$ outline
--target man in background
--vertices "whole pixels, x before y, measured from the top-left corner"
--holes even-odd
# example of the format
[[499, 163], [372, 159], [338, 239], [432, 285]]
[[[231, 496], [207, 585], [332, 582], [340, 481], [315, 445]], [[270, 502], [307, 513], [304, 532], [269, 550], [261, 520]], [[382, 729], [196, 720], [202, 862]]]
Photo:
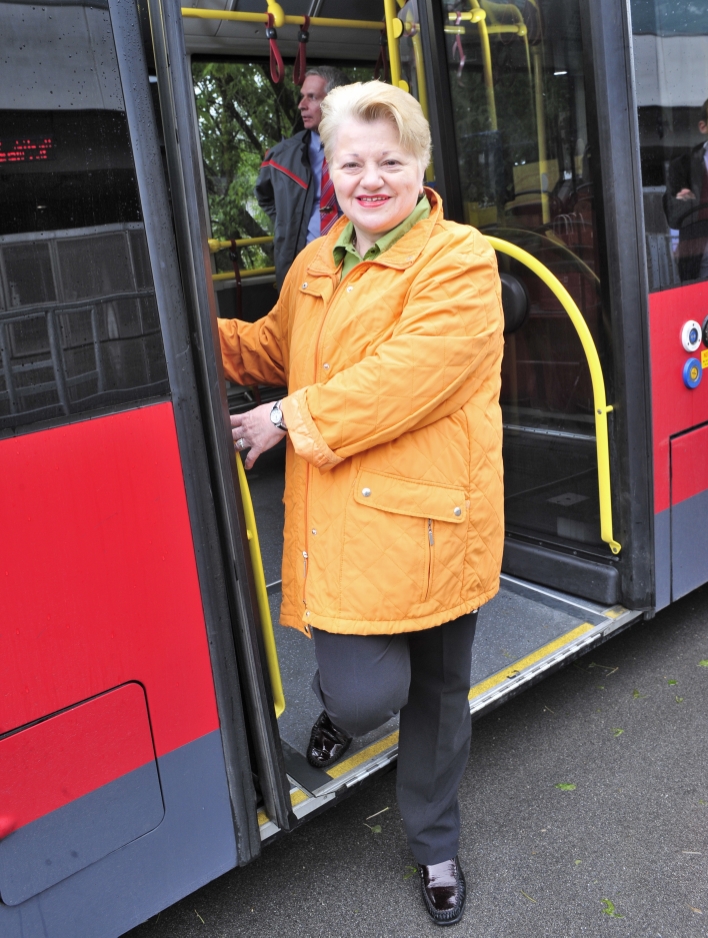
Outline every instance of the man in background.
[[275, 146], [267, 152], [254, 190], [259, 204], [274, 222], [274, 255], [276, 271], [276, 286], [280, 290], [286, 274], [296, 255], [313, 239], [327, 233], [341, 213], [337, 204], [318, 130], [322, 115], [320, 107], [323, 99], [332, 88], [350, 83], [350, 79], [340, 70], [330, 66], [308, 68], [301, 90], [301, 98], [298, 106], [305, 129]]
[[[681, 283], [708, 279], [708, 142], [703, 141], [688, 152], [671, 161], [669, 165], [666, 191], [664, 195], [664, 209], [670, 229], [678, 232], [678, 246], [676, 254]], [[698, 129], [704, 137], [708, 134], [708, 99], [702, 106]]]

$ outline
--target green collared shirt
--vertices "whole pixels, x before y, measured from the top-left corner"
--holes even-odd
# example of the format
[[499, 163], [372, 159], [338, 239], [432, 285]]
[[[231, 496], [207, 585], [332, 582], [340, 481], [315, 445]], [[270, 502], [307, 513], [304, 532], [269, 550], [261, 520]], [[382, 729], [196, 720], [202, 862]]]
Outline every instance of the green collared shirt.
[[341, 278], [345, 277], [355, 266], [364, 260], [374, 259], [387, 250], [404, 235], [419, 221], [429, 217], [431, 209], [427, 197], [422, 196], [409, 216], [396, 227], [379, 238], [367, 251], [362, 259], [352, 242], [354, 234], [354, 226], [350, 221], [342, 231], [333, 248], [334, 265], [339, 266], [342, 261]]

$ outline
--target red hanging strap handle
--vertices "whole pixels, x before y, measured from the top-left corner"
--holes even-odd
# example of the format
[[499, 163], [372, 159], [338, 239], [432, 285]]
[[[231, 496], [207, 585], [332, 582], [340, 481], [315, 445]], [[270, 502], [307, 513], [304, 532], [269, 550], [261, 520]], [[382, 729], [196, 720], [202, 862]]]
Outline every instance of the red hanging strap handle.
[[275, 19], [273, 13], [268, 13], [265, 33], [270, 45], [270, 72], [271, 78], [274, 84], [279, 84], [283, 81], [284, 75], [284, 64], [277, 45], [277, 34], [274, 23]]
[[304, 15], [304, 23], [298, 34], [298, 48], [293, 69], [293, 81], [298, 87], [302, 85], [304, 81], [307, 68], [306, 55], [306, 46], [309, 39], [310, 16]]
[[[453, 59], [459, 62], [457, 74], [458, 80], [460, 79], [464, 69], [466, 58], [461, 39], [461, 34], [458, 33], [453, 44]], [[456, 18], [456, 25], [459, 26], [462, 22], [462, 16], [461, 12], [458, 12]]]
[[381, 31], [379, 42], [380, 44], [380, 50], [374, 71], [374, 79], [378, 81], [381, 75], [384, 82], [388, 81], [386, 52], [387, 44], [387, 39], [385, 30]]

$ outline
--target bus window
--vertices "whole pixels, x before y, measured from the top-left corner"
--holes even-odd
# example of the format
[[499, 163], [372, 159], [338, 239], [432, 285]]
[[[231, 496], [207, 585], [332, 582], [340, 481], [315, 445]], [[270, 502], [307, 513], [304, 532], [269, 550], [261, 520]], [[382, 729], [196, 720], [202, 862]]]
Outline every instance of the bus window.
[[[465, 220], [487, 233], [512, 242], [529, 251], [558, 277], [581, 310], [597, 346], [605, 373], [609, 374], [609, 347], [600, 296], [601, 268], [589, 125], [578, 0], [520, 0], [503, 4], [489, 0], [443, 1], [447, 56]], [[507, 534], [566, 549], [610, 555], [601, 542], [592, 391], [589, 368], [575, 329], [560, 303], [534, 274], [499, 254], [499, 268], [524, 281], [530, 298], [530, 312], [521, 327], [506, 336], [502, 394]]]
[[633, 0], [631, 8], [647, 253], [650, 293], [708, 278], [708, 197], [706, 161], [706, 145], [708, 141], [708, 63], [705, 56], [705, 42], [708, 35], [708, 11], [701, 6], [660, 3], [649, 0]]
[[[268, 313], [277, 300], [272, 243], [273, 226], [269, 217], [259, 206], [254, 191], [261, 163], [268, 148], [304, 129], [297, 105], [301, 96], [292, 76], [292, 62], [287, 62], [283, 81], [277, 85], [271, 80], [268, 60], [217, 61], [195, 56], [191, 62], [202, 151], [204, 179], [211, 226], [211, 247], [214, 259], [213, 276], [220, 317], [254, 321]], [[282, 396], [282, 389], [243, 389], [231, 386], [228, 393], [231, 410], [252, 406], [254, 401], [275, 400]], [[365, 81], [373, 78], [373, 66], [339, 62], [338, 66], [354, 81]], [[333, 63], [308, 59], [308, 66]], [[233, 240], [237, 242], [235, 252], [229, 243]], [[240, 270], [237, 283], [234, 266]]]
[[[261, 163], [268, 148], [304, 129], [298, 109], [299, 89], [292, 79], [292, 63], [287, 63], [283, 83], [275, 84], [270, 77], [268, 61], [212, 61], [194, 56], [192, 67], [197, 112], [202, 148], [204, 176], [211, 228], [215, 258], [216, 288], [220, 315], [227, 318], [237, 316], [252, 321], [267, 313], [275, 302], [271, 220], [258, 204], [254, 191]], [[249, 243], [237, 246], [235, 259], [241, 269], [241, 302], [234, 296], [234, 259], [226, 243], [234, 239]], [[343, 68], [354, 82], [372, 78], [372, 68], [340, 62], [337, 66]], [[309, 61], [308, 65], [329, 63]]]
[[[99, 38], [109, 27], [107, 9], [79, 6], [62, 7], [62, 16], [51, 19], [44, 8], [4, 3], [0, 9], [0, 29], [5, 41], [0, 74], [0, 431], [55, 417], [63, 418], [116, 404], [162, 397], [168, 392], [167, 373], [114, 47]], [[53, 81], [37, 82], [36, 62], [24, 50], [36, 48], [36, 36], [45, 36], [45, 54], [52, 58]], [[70, 43], [71, 56], [51, 52]]]

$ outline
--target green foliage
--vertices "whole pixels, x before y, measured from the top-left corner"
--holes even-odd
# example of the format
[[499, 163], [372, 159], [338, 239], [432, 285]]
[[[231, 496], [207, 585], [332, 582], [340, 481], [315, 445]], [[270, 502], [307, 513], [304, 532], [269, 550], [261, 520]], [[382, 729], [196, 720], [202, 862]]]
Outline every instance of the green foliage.
[[564, 791], [573, 791], [577, 787], [575, 783], [558, 783], [554, 786], [557, 788]]
[[[258, 205], [254, 193], [259, 168], [266, 150], [301, 128], [298, 109], [299, 91], [288, 74], [278, 87], [271, 80], [267, 63], [228, 62], [212, 63], [196, 62], [193, 67], [193, 77], [213, 238], [224, 239], [265, 236], [272, 233], [270, 220]], [[242, 267], [268, 266], [272, 254], [268, 249], [255, 246], [242, 249]], [[226, 251], [217, 255], [217, 269], [229, 271], [231, 262]]]

